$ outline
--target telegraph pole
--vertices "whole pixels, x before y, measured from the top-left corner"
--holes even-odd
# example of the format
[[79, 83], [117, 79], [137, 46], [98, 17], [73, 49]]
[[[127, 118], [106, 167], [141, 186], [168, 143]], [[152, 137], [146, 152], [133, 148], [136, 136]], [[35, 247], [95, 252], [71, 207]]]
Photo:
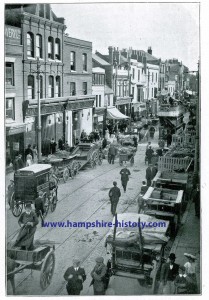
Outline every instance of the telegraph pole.
[[199, 85], [200, 87], [199, 79], [200, 81], [199, 66], [199, 61], [198, 63], [197, 80], [197, 95], [196, 112], [196, 134], [195, 147], [195, 151], [194, 168], [194, 174], [197, 175], [199, 167], [198, 169], [199, 163], [198, 165], [199, 155], [199, 104], [200, 90]]
[[40, 70], [40, 62], [38, 57], [37, 62], [37, 89], [38, 103], [37, 108], [38, 106], [38, 125], [37, 129], [38, 133], [38, 161], [41, 160], [41, 146], [42, 142], [41, 137], [41, 111], [40, 94], [40, 75], [41, 71]]

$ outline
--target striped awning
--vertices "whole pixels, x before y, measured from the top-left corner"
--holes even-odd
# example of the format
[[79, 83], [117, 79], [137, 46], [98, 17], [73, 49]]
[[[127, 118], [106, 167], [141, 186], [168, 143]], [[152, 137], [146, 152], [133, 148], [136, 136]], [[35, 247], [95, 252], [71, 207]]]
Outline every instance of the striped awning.
[[121, 113], [116, 107], [111, 107], [113, 108], [107, 108], [107, 119], [114, 119], [118, 120], [123, 119], [129, 119], [129, 117]]

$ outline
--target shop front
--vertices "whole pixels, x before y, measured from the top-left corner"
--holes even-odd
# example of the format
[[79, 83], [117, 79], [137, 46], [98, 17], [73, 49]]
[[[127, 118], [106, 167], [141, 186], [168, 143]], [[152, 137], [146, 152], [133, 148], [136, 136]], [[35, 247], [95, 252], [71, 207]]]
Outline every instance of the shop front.
[[132, 103], [132, 98], [130, 97], [118, 97], [116, 100], [115, 105], [118, 110], [123, 114], [127, 116], [131, 117], [132, 110], [132, 106], [131, 101]]

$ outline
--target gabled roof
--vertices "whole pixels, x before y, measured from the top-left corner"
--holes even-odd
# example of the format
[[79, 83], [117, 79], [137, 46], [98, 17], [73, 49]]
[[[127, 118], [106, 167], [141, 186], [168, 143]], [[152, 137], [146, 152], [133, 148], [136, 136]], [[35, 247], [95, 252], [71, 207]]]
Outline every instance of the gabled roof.
[[99, 64], [103, 66], [110, 66], [110, 64], [106, 61], [101, 58], [95, 54], [92, 54], [92, 59]]

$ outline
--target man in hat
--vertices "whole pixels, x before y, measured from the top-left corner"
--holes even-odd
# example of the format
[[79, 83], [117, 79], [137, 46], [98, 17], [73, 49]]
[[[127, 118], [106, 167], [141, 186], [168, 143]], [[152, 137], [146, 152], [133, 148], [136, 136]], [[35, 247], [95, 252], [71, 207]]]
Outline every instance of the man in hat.
[[150, 145], [146, 151], [146, 155], [148, 162], [148, 164], [151, 164], [151, 162], [153, 155], [154, 151]]
[[149, 164], [148, 168], [146, 170], [146, 175], [147, 185], [148, 187], [151, 186], [151, 182], [152, 180], [155, 176], [157, 172], [157, 168], [155, 166], [154, 168], [152, 164]]
[[117, 183], [115, 180], [113, 183], [113, 187], [110, 189], [109, 194], [111, 205], [111, 212], [114, 216], [115, 215], [118, 202], [119, 202], [119, 199], [121, 195], [120, 189], [117, 187]]
[[179, 269], [179, 265], [175, 263], [175, 261], [176, 257], [174, 253], [170, 253], [168, 260], [168, 262], [167, 262], [162, 265], [160, 277], [160, 281], [162, 289], [162, 293], [165, 294], [174, 294], [175, 290], [174, 281], [176, 277], [178, 274]]
[[18, 236], [14, 245], [14, 247], [21, 247], [22, 250], [33, 250], [33, 245], [34, 235], [36, 230], [36, 226], [38, 223], [38, 219], [34, 211], [32, 211], [31, 203], [26, 203], [25, 207], [26, 211], [22, 213], [18, 221], [18, 225], [19, 224], [21, 228]]
[[104, 261], [103, 257], [97, 257], [96, 260], [96, 264], [91, 273], [92, 279], [93, 277], [91, 284], [89, 285], [93, 284], [94, 294], [95, 295], [104, 295], [105, 293], [105, 283], [104, 281], [107, 269], [104, 263]]
[[129, 181], [129, 177], [131, 174], [129, 170], [125, 164], [124, 167], [120, 172], [121, 176], [121, 183], [123, 187], [124, 191], [125, 192], [126, 192], [127, 182]]
[[44, 202], [43, 195], [43, 191], [39, 191], [38, 195], [39, 193], [38, 199], [37, 197], [34, 204], [35, 206], [35, 211], [38, 218], [40, 216], [43, 222], [45, 211]]
[[110, 144], [109, 152], [110, 158], [110, 165], [111, 163], [114, 164], [115, 157], [117, 153], [117, 150], [115, 146], [113, 145], [115, 144]]
[[69, 295], [79, 295], [83, 288], [83, 283], [86, 279], [86, 276], [85, 271], [83, 267], [80, 267], [80, 260], [76, 258], [74, 258], [73, 261], [73, 266], [69, 267], [66, 271], [64, 275], [64, 278], [67, 282], [66, 288]]

